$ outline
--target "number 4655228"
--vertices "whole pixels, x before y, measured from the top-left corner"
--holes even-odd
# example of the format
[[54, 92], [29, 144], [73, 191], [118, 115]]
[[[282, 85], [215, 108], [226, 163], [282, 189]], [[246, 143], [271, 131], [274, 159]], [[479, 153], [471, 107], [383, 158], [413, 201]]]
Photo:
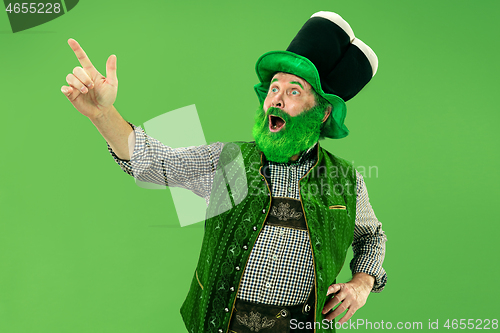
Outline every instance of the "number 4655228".
[[6, 11], [10, 13], [14, 12], [15, 14], [22, 13], [24, 14], [29, 13], [34, 14], [34, 13], [38, 14], [61, 13], [61, 4], [57, 3], [51, 4], [53, 3], [9, 3], [7, 7], [6, 6]]
[[492, 319], [494, 320], [486, 319], [482, 320], [480, 319], [473, 320], [475, 319], [451, 319], [453, 320], [448, 319], [443, 326], [449, 329], [498, 329], [498, 319]]

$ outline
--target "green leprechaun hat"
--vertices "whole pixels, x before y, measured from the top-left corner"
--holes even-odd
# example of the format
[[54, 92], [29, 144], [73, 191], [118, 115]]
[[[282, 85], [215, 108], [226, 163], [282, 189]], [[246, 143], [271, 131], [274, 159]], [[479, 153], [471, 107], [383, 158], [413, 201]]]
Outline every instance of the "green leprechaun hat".
[[275, 73], [282, 72], [289, 73], [301, 77], [309, 83], [318, 94], [330, 102], [333, 107], [331, 115], [326, 122], [323, 133], [327, 137], [336, 139], [345, 137], [350, 133], [344, 123], [346, 112], [345, 102], [355, 96], [371, 79], [375, 75], [378, 65], [377, 57], [370, 47], [354, 36], [352, 29], [344, 19], [336, 13], [323, 11], [313, 14], [300, 30], [289, 46], [286, 51], [273, 51], [266, 53], [259, 58], [256, 64], [256, 70], [260, 83], [253, 86], [261, 103], [266, 99], [271, 79]]

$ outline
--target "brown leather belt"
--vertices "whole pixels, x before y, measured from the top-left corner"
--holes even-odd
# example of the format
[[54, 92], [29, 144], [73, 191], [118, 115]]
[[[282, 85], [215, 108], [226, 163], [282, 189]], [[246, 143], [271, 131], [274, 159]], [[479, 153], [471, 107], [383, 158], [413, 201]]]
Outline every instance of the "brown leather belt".
[[290, 320], [293, 319], [299, 322], [313, 322], [314, 318], [314, 288], [313, 288], [307, 301], [302, 304], [291, 306], [279, 306], [254, 303], [237, 298], [234, 307], [228, 333], [252, 333], [256, 332], [271, 333], [284, 333], [313, 332], [309, 330], [290, 329]]

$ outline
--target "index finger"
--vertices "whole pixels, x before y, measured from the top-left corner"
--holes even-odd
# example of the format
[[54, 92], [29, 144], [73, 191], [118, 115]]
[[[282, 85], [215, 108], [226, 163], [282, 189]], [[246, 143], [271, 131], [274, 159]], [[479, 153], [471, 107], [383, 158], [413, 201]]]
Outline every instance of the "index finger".
[[77, 41], [71, 38], [68, 41], [68, 43], [74, 52], [82, 67], [86, 72], [90, 74], [91, 78], [95, 76], [96, 73], [97, 75], [97, 71], [86, 54]]
[[338, 292], [341, 288], [341, 284], [334, 284], [329, 286], [327, 292], [327, 297], [330, 293], [331, 294]]

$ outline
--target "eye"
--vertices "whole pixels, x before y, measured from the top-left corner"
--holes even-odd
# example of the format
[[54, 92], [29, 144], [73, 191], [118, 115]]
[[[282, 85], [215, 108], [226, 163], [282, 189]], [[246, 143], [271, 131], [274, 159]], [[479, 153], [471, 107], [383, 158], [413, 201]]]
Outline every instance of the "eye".
[[294, 90], [290, 93], [293, 95], [298, 95], [301, 93], [297, 90]]
[[272, 89], [271, 87], [271, 92], [275, 93], [278, 92], [278, 88], [274, 87]]

